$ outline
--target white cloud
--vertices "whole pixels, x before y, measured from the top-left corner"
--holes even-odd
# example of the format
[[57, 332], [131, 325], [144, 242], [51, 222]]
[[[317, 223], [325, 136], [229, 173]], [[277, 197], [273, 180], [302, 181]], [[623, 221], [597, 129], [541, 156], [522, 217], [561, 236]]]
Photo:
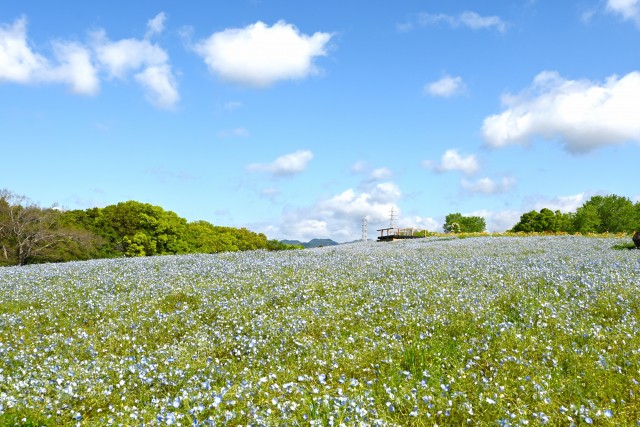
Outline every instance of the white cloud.
[[593, 194], [584, 192], [575, 195], [565, 196], [558, 196], [550, 198], [539, 198], [533, 203], [531, 208], [527, 211], [535, 210], [538, 211], [544, 208], [554, 211], [558, 210], [565, 213], [574, 212], [586, 202]]
[[319, 200], [311, 206], [299, 209], [286, 209], [279, 225], [260, 225], [260, 229], [264, 230], [271, 237], [296, 239], [304, 241], [314, 238], [332, 238], [338, 241], [348, 241], [360, 239], [362, 222], [363, 218], [367, 218], [368, 222], [369, 238], [377, 237], [376, 229], [389, 227], [390, 213], [392, 208], [395, 212], [397, 217], [396, 226], [401, 227], [423, 229], [434, 231], [441, 227], [440, 223], [432, 218], [416, 216], [402, 216], [398, 204], [402, 194], [400, 188], [393, 182], [382, 183], [370, 183], [366, 188], [359, 190], [351, 188], [345, 190], [338, 194]]
[[26, 34], [26, 18], [23, 17], [15, 21], [12, 26], [8, 26], [3, 24], [0, 28], [0, 80], [9, 81], [20, 83], [30, 83], [38, 79], [38, 74], [40, 74], [49, 67], [48, 61], [40, 55], [32, 51], [27, 41]]
[[167, 17], [164, 12], [159, 12], [154, 18], [150, 19], [147, 23], [147, 31], [144, 38], [149, 38], [164, 31], [164, 24]]
[[431, 161], [424, 161], [423, 165], [429, 169], [433, 169], [438, 172], [460, 171], [468, 175], [475, 173], [479, 168], [477, 158], [473, 155], [469, 155], [465, 157], [461, 156], [457, 149], [450, 149], [445, 151], [441, 159], [441, 162], [437, 164]]
[[399, 188], [393, 183], [390, 182], [378, 184], [369, 192], [364, 192], [358, 193], [351, 188], [343, 192], [318, 204], [318, 212], [325, 216], [337, 218], [351, 218], [355, 219], [367, 216], [370, 220], [377, 221], [388, 219], [391, 208], [398, 212], [399, 210], [395, 204], [401, 195]]
[[146, 90], [149, 101], [156, 106], [162, 108], [171, 108], [176, 105], [180, 98], [175, 80], [172, 75], [170, 66], [166, 64], [162, 64], [147, 67], [135, 75], [135, 80], [139, 82]]
[[606, 7], [608, 11], [621, 15], [625, 20], [629, 20], [634, 21], [636, 25], [640, 27], [640, 0], [607, 0], [607, 5]]
[[91, 95], [97, 93], [99, 89], [99, 81], [97, 75], [97, 71], [91, 61], [90, 52], [80, 44], [62, 41], [53, 43], [54, 52], [58, 63], [51, 63], [47, 58], [32, 50], [27, 39], [27, 19], [23, 17], [18, 19], [11, 25], [0, 25], [0, 82], [4, 81], [23, 84], [54, 83], [65, 83], [70, 85], [73, 92], [80, 94]]
[[437, 221], [430, 217], [410, 216], [412, 217], [403, 217], [401, 222], [402, 223], [398, 225], [404, 228], [413, 228], [422, 230], [435, 231], [442, 231], [442, 223]]
[[574, 153], [586, 152], [599, 147], [632, 141], [640, 142], [640, 72], [632, 72], [620, 78], [612, 75], [602, 84], [585, 80], [566, 80], [557, 73], [545, 71], [537, 75], [531, 87], [519, 95], [506, 95], [502, 100], [507, 109], [500, 114], [490, 116], [484, 120], [482, 129], [486, 143], [494, 148], [514, 144], [525, 144], [537, 136], [549, 139], [559, 139], [567, 151]]
[[234, 111], [241, 108], [243, 105], [243, 103], [239, 101], [228, 101], [230, 102], [226, 102], [223, 106], [223, 109], [226, 111]]
[[385, 167], [381, 167], [373, 169], [367, 162], [363, 161], [357, 161], [352, 165], [350, 169], [351, 173], [356, 174], [367, 175], [363, 180], [363, 184], [368, 185], [375, 181], [380, 181], [389, 179], [393, 176], [393, 172], [389, 168]]
[[381, 167], [381, 168], [374, 169], [371, 174], [371, 179], [376, 180], [384, 180], [390, 178], [393, 174], [391, 170], [385, 167]]
[[[360, 237], [362, 220], [365, 216], [369, 221], [370, 237], [374, 236], [376, 228], [388, 227], [391, 208], [398, 214], [400, 210], [396, 204], [401, 195], [400, 189], [391, 181], [374, 185], [366, 191], [357, 191], [349, 188], [341, 193], [320, 201], [308, 208], [297, 210], [288, 210], [278, 234], [300, 240], [306, 240], [316, 237], [329, 237], [342, 241], [354, 240]], [[399, 218], [399, 225], [404, 225], [404, 218]]]
[[[106, 72], [110, 78], [126, 79], [132, 73], [135, 79], [145, 89], [149, 100], [158, 107], [171, 108], [178, 102], [179, 96], [175, 79], [172, 73], [168, 55], [163, 49], [147, 40], [125, 39], [114, 42], [108, 40], [104, 31], [97, 31], [92, 34], [92, 43], [88, 45], [66, 41], [55, 41], [51, 43], [55, 57], [51, 60], [36, 52], [30, 47], [27, 37], [27, 18], [20, 18], [11, 25], [0, 25], [0, 82], [4, 81], [25, 84], [52, 83], [63, 83], [69, 85], [73, 92], [85, 95], [94, 95], [100, 90], [100, 82], [99, 71]], [[164, 28], [165, 15], [161, 13], [148, 22], [148, 36], [158, 33]]]
[[416, 25], [422, 27], [436, 25], [442, 23], [447, 24], [453, 28], [464, 27], [475, 30], [496, 28], [500, 33], [506, 31], [506, 24], [499, 16], [482, 16], [475, 12], [471, 11], [465, 11], [458, 15], [422, 13], [418, 14], [415, 19], [407, 23], [398, 25], [397, 28], [401, 31], [407, 31], [413, 29]]
[[73, 92], [80, 94], [93, 95], [99, 91], [100, 83], [97, 70], [92, 63], [90, 50], [79, 44], [71, 42], [56, 42], [53, 49], [60, 64], [47, 72], [47, 76], [53, 81], [63, 82], [69, 84]]
[[465, 90], [465, 86], [461, 77], [445, 76], [439, 80], [426, 84], [424, 88], [425, 92], [433, 96], [442, 97], [448, 98], [461, 93]]
[[286, 232], [288, 233], [286, 238], [304, 241], [307, 241], [314, 238], [328, 238], [331, 234], [325, 221], [313, 219], [299, 219], [288, 224]]
[[361, 173], [367, 169], [368, 164], [364, 161], [358, 161], [352, 165], [351, 168], [351, 172], [355, 174], [357, 174]]
[[280, 194], [280, 192], [277, 188], [269, 187], [271, 188], [266, 188], [261, 191], [260, 193], [262, 197], [273, 200]]
[[256, 163], [248, 165], [246, 169], [251, 172], [267, 172], [277, 177], [294, 175], [302, 172], [307, 168], [308, 164], [313, 158], [313, 153], [308, 150], [299, 150], [299, 151], [281, 156], [277, 158], [271, 163]]
[[240, 127], [236, 128], [235, 128], [228, 130], [224, 130], [217, 133], [218, 138], [244, 138], [249, 137], [250, 134], [248, 130], [244, 128]]
[[497, 16], [482, 16], [474, 12], [470, 11], [465, 11], [460, 15], [459, 20], [460, 24], [468, 27], [472, 29], [482, 29], [494, 27], [500, 32], [504, 32], [506, 28], [506, 24]]
[[280, 80], [302, 79], [318, 71], [313, 61], [317, 57], [326, 55], [326, 46], [332, 36], [330, 33], [317, 32], [310, 36], [303, 34], [293, 25], [280, 21], [270, 27], [259, 21], [244, 28], [227, 29], [213, 34], [195, 46], [195, 51], [202, 56], [210, 71], [224, 80], [250, 86], [267, 87]]
[[104, 31], [93, 33], [95, 44], [94, 49], [101, 64], [107, 70], [111, 77], [121, 78], [125, 78], [129, 73], [146, 66], [163, 64], [168, 61], [168, 55], [163, 49], [147, 40], [141, 40], [133, 38], [120, 40], [115, 42], [108, 40]]
[[461, 184], [463, 189], [471, 193], [478, 193], [488, 195], [503, 193], [508, 192], [515, 184], [515, 179], [511, 177], [504, 177], [497, 181], [487, 177], [476, 180], [473, 182], [462, 179]]
[[596, 9], [590, 9], [583, 11], [580, 16], [580, 19], [582, 23], [588, 24], [591, 22], [594, 16], [597, 12]]
[[633, 201], [639, 203], [640, 203], [640, 195], [637, 195], [633, 197]]
[[125, 79], [134, 72], [134, 78], [146, 91], [147, 97], [155, 106], [163, 108], [173, 108], [180, 99], [176, 81], [172, 73], [168, 55], [164, 49], [148, 40], [141, 40], [133, 38], [119, 40], [114, 42], [109, 40], [103, 30], [93, 33], [93, 46], [98, 60], [101, 65], [108, 73], [111, 78]]
[[512, 228], [520, 219], [522, 212], [514, 210], [497, 211], [485, 210], [479, 210], [466, 214], [462, 214], [465, 216], [479, 216], [484, 218], [486, 223], [486, 230], [490, 232], [502, 232]]

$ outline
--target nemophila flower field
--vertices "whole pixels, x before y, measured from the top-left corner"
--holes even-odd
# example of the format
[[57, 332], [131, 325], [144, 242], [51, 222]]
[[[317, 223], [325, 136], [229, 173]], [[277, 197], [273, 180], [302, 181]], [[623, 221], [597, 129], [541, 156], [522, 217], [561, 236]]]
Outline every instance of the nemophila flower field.
[[462, 239], [431, 238], [389, 243], [360, 243], [305, 251], [254, 252], [109, 260], [0, 269], [0, 426], [77, 426], [364, 425], [599, 425], [606, 426], [635, 425], [640, 419], [640, 251], [610, 249], [620, 240], [565, 236], [561, 237], [489, 237]]

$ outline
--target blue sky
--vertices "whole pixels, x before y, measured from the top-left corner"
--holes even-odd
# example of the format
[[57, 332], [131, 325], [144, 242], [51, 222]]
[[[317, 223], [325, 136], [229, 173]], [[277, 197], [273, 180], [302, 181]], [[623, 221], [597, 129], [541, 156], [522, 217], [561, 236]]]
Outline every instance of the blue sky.
[[484, 216], [491, 232], [513, 227], [523, 212], [546, 207], [572, 212], [593, 195], [612, 193], [640, 201], [637, 183], [640, 133], [640, 0], [404, 1], [341, 1], [307, 2], [257, 0], [205, 2], [133, 1], [69, 1], [63, 10], [50, 1], [0, 2], [0, 186], [47, 206], [55, 203], [72, 210], [133, 200], [161, 206], [186, 218], [263, 232], [270, 238], [354, 240], [360, 238], [362, 217], [368, 217], [370, 238], [389, 223], [389, 210], [397, 211], [397, 225], [441, 231], [445, 215], [455, 212]]

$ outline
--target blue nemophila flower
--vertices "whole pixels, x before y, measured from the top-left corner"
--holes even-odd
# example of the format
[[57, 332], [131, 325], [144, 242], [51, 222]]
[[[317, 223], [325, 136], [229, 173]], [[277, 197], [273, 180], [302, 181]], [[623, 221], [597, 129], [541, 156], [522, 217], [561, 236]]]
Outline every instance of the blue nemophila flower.
[[[499, 416], [521, 426], [529, 422], [561, 423], [571, 417], [613, 418], [609, 402], [593, 395], [585, 395], [585, 409], [562, 407], [558, 390], [570, 386], [563, 377], [617, 386], [614, 395], [638, 394], [638, 382], [625, 376], [637, 362], [633, 348], [640, 348], [637, 306], [640, 280], [640, 265], [630, 252], [609, 252], [606, 240], [560, 237], [523, 239], [503, 238], [410, 241], [392, 245], [365, 244], [290, 253], [253, 253], [164, 257], [134, 260], [105, 260], [50, 266], [0, 269], [0, 382], [7, 385], [0, 397], [0, 411], [32, 405], [46, 415], [83, 413], [85, 424], [97, 413], [109, 424], [146, 423], [188, 425], [204, 412], [209, 420], [196, 420], [201, 425], [266, 425], [308, 423], [315, 417], [365, 425], [403, 425], [416, 413], [452, 423], [480, 423], [480, 408], [503, 411]], [[81, 396], [89, 401], [107, 402], [95, 413], [64, 405]]]

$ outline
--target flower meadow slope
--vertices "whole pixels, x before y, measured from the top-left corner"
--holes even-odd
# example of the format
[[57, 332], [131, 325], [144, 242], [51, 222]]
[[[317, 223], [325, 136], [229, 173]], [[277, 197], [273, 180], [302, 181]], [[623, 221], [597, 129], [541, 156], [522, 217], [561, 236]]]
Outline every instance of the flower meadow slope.
[[0, 425], [86, 426], [343, 425], [606, 425], [635, 425], [640, 419], [640, 251], [611, 250], [618, 240], [564, 236], [560, 237], [491, 237], [460, 239], [431, 238], [383, 244], [370, 242], [301, 251], [236, 253], [109, 260], [0, 269]]

